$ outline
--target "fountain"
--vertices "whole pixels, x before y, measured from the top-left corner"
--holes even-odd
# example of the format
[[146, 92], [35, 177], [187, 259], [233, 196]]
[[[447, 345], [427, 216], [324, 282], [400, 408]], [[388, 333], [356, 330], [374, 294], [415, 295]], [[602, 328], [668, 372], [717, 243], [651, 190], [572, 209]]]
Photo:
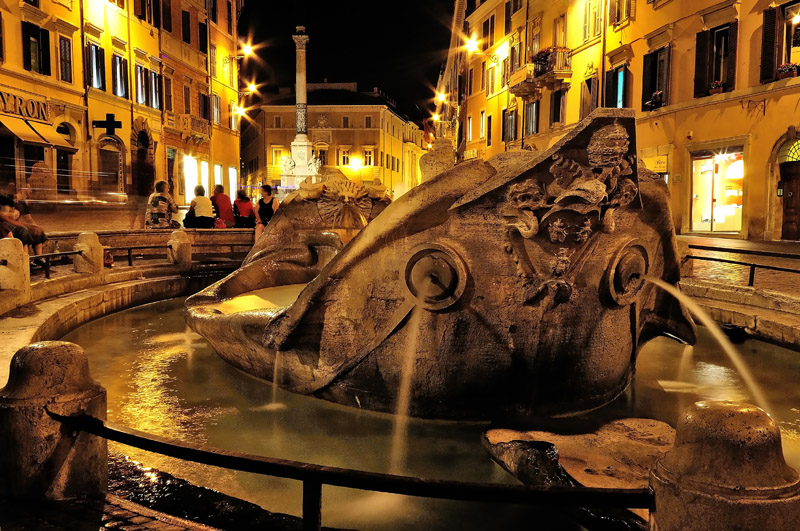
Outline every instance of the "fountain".
[[[624, 391], [631, 379], [639, 346], [664, 333], [690, 343], [694, 341], [694, 325], [679, 303], [660, 289], [639, 279], [646, 274], [675, 285], [680, 275], [667, 189], [658, 176], [636, 165], [634, 112], [623, 109], [598, 109], [546, 152], [507, 152], [488, 161], [467, 161], [408, 192], [390, 205], [348, 243], [331, 236], [332, 222], [319, 222], [285, 246], [289, 224], [313, 206], [314, 196], [291, 195], [281, 220], [269, 228], [239, 271], [187, 300], [187, 321], [226, 361], [262, 379], [272, 380], [276, 355], [281, 354], [281, 387], [355, 407], [394, 413], [401, 388], [404, 346], [416, 337], [422, 346], [413, 362], [408, 411], [413, 416], [454, 419], [573, 414], [602, 406]], [[295, 295], [269, 307], [227, 313], [224, 308], [258, 289], [267, 294], [280, 288]]]

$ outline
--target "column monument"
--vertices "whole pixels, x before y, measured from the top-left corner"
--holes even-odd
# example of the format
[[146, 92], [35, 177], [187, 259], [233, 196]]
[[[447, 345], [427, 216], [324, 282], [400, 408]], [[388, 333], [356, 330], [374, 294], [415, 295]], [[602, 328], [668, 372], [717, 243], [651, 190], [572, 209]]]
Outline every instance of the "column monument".
[[282, 167], [281, 188], [295, 188], [309, 176], [317, 176], [317, 161], [313, 156], [313, 147], [308, 137], [308, 111], [306, 81], [306, 48], [309, 38], [305, 33], [305, 26], [296, 26], [296, 34], [292, 36], [296, 46], [296, 136], [291, 145], [291, 159], [285, 160]]

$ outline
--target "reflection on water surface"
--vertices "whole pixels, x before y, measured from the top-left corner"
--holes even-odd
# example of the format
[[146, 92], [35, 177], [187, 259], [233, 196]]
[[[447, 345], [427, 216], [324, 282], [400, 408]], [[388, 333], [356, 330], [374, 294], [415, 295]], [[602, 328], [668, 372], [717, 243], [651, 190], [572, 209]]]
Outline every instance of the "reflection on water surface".
[[[273, 396], [286, 408], [271, 407], [273, 388], [234, 369], [217, 357], [202, 338], [187, 328], [183, 319], [183, 300], [169, 300], [115, 314], [86, 325], [63, 337], [82, 346], [89, 356], [92, 375], [108, 389], [109, 421], [182, 441], [268, 456], [380, 472], [388, 471], [393, 424], [390, 416], [356, 410], [278, 390]], [[639, 356], [636, 382], [629, 395], [606, 410], [630, 416], [646, 416], [673, 423], [688, 405], [701, 398], [749, 399], [742, 383], [724, 355], [701, 328], [697, 345], [690, 348], [662, 338], [648, 343]], [[508, 529], [528, 526], [539, 518], [535, 510], [518, 506], [437, 501], [324, 487], [323, 525], [364, 529]], [[516, 484], [516, 480], [489, 459], [478, 440], [485, 425], [472, 423], [410, 421], [404, 473], [429, 478]], [[752, 340], [738, 346], [753, 374], [766, 393], [782, 430], [786, 458], [793, 467], [800, 468], [800, 386], [800, 353]], [[235, 472], [180, 461], [113, 444], [114, 449], [152, 467], [261, 505], [269, 511], [301, 514], [301, 483]]]

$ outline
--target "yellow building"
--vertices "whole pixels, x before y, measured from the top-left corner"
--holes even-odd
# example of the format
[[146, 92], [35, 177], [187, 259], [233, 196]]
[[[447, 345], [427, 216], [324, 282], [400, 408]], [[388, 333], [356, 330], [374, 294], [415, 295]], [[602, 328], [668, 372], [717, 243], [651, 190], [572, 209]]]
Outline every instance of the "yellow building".
[[[457, 141], [462, 157], [487, 156], [510, 149], [546, 149], [598, 105], [637, 109], [639, 157], [648, 167], [664, 175], [671, 189], [676, 226], [680, 232], [719, 234], [752, 239], [800, 239], [799, 177], [796, 161], [800, 158], [795, 116], [800, 87], [796, 64], [800, 59], [800, 1], [745, 7], [736, 1], [610, 0], [537, 1], [533, 0], [478, 0], [475, 10], [466, 16], [469, 31], [458, 33], [437, 90], [448, 95], [439, 110], [446, 125], [441, 132]], [[478, 50], [470, 54], [463, 45], [474, 37]]]
[[80, 10], [63, 2], [41, 0], [22, 2], [9, 2], [0, 12], [2, 35], [0, 42], [0, 189], [4, 194], [9, 183], [14, 183], [18, 189], [31, 188], [31, 199], [44, 200], [75, 195], [72, 182], [83, 178], [82, 168], [89, 154], [83, 147], [87, 135], [81, 54]]
[[19, 188], [32, 187], [32, 199], [59, 203], [61, 210], [80, 202], [99, 208], [129, 202], [129, 196], [152, 192], [139, 184], [132, 168], [140, 149], [156, 169], [156, 178], [168, 180], [178, 203], [189, 203], [194, 184], [222, 184], [232, 196], [237, 186], [239, 165], [238, 100], [238, 59], [237, 18], [241, 2], [224, 0], [162, 0], [158, 3], [127, 0], [28, 0], [12, 3], [1, 10], [2, 36], [0, 51], [0, 158], [0, 187], [13, 180]]
[[[423, 131], [397, 111], [395, 104], [376, 88], [369, 92], [358, 92], [356, 83], [308, 83], [308, 105], [309, 138], [312, 143], [315, 156], [319, 158], [322, 166], [331, 166], [341, 170], [348, 178], [366, 183], [379, 179], [393, 197], [397, 197], [420, 182], [419, 157], [428, 150]], [[244, 170], [249, 187], [256, 188], [262, 184], [279, 185], [284, 164], [288, 164], [291, 158], [291, 144], [295, 136], [295, 96], [287, 90], [264, 104], [252, 117], [253, 122], [244, 133], [243, 148]]]

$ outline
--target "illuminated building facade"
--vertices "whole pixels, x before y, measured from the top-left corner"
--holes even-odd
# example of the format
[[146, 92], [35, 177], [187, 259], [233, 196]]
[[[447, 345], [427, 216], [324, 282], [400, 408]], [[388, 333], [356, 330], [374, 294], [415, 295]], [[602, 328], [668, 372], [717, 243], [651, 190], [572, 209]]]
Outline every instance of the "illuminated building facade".
[[[308, 135], [313, 147], [314, 154], [320, 161], [322, 167], [336, 167], [349, 178], [366, 184], [378, 179], [395, 198], [420, 183], [419, 157], [428, 150], [423, 131], [399, 112], [393, 102], [375, 88], [372, 92], [358, 92], [356, 83], [308, 83]], [[280, 185], [283, 164], [291, 164], [290, 147], [295, 135], [295, 96], [287, 90], [262, 105], [252, 117], [252, 122], [243, 134], [242, 155], [247, 183], [253, 190], [262, 184]]]
[[447, 97], [437, 110], [442, 118], [441, 134], [454, 139], [462, 158], [485, 157], [511, 149], [547, 149], [597, 106], [633, 108], [637, 110], [639, 157], [649, 168], [663, 175], [671, 190], [676, 227], [683, 233], [704, 233], [765, 240], [800, 238], [800, 161], [795, 107], [800, 94], [797, 64], [800, 60], [800, 3], [796, 0], [748, 8], [736, 1], [622, 0], [484, 0], [478, 0], [471, 13], [457, 11], [465, 5], [457, 1], [456, 17], [463, 16], [466, 24], [460, 25], [437, 89]]
[[121, 204], [140, 189], [131, 168], [140, 149], [156, 169], [156, 178], [168, 180], [178, 203], [189, 203], [195, 183], [222, 183], [228, 191], [237, 186], [239, 159], [238, 123], [233, 114], [238, 100], [238, 79], [236, 23], [241, 1], [213, 0], [163, 0], [156, 2], [136, 0], [23, 0], [1, 11], [0, 92], [3, 98], [0, 120], [1, 187], [14, 180], [19, 188], [31, 188], [34, 201]]

